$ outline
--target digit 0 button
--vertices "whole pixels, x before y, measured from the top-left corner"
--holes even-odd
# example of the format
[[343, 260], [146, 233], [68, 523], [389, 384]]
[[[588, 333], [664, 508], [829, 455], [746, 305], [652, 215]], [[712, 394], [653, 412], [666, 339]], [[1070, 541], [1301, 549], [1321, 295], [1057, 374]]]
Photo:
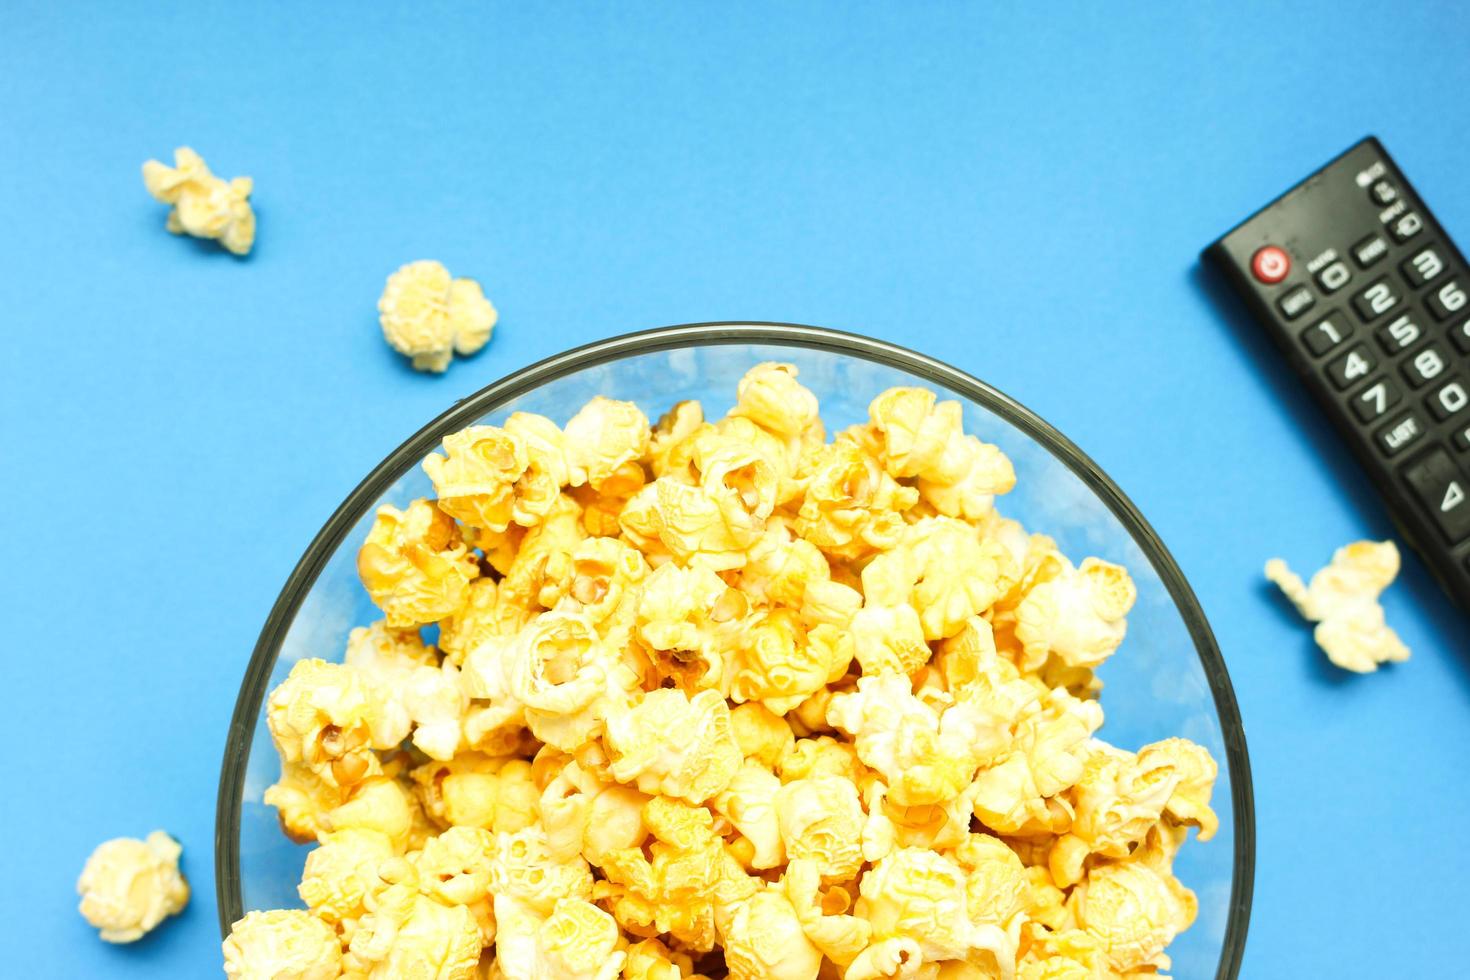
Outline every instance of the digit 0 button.
[[1291, 260], [1285, 251], [1276, 246], [1268, 245], [1257, 250], [1251, 260], [1251, 272], [1259, 282], [1269, 285], [1277, 284], [1287, 277], [1291, 268]]
[[1422, 505], [1450, 544], [1454, 544], [1470, 536], [1470, 485], [1448, 454], [1442, 449], [1435, 448], [1403, 471], [1404, 478]]

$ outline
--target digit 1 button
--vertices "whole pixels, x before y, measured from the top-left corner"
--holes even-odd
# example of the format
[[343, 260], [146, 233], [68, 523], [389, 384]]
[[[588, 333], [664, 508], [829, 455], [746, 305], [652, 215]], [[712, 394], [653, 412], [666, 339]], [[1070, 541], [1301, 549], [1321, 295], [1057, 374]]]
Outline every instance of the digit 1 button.
[[1437, 321], [1443, 321], [1448, 319], [1455, 313], [1465, 308], [1470, 300], [1459, 280], [1453, 278], [1425, 297], [1424, 302]]
[[1367, 376], [1375, 368], [1375, 363], [1366, 345], [1358, 344], [1343, 355], [1328, 364], [1327, 373], [1333, 384], [1339, 390], [1345, 389], [1358, 380]]
[[1355, 261], [1360, 268], [1366, 269], [1382, 259], [1388, 254], [1389, 247], [1385, 239], [1378, 235], [1372, 235], [1354, 245], [1352, 249]]
[[1322, 356], [1336, 347], [1353, 333], [1354, 328], [1350, 321], [1340, 313], [1334, 311], [1303, 331], [1300, 339], [1314, 356]]
[[1369, 322], [1392, 309], [1398, 304], [1401, 298], [1391, 285], [1387, 277], [1383, 277], [1370, 284], [1353, 297], [1353, 304], [1360, 318], [1365, 322]]
[[1351, 278], [1351, 273], [1346, 263], [1337, 260], [1324, 268], [1316, 275], [1317, 281], [1325, 293], [1332, 293], [1344, 286]]
[[1470, 402], [1470, 394], [1460, 379], [1454, 379], [1443, 385], [1426, 400], [1428, 408], [1436, 420], [1443, 421], [1462, 411]]
[[1418, 499], [1449, 543], [1454, 544], [1470, 535], [1470, 497], [1466, 494], [1470, 485], [1444, 449], [1434, 449], [1404, 470], [1403, 476]]
[[1287, 320], [1296, 320], [1315, 304], [1315, 296], [1306, 286], [1299, 286], [1280, 297], [1277, 305]]
[[1269, 245], [1257, 250], [1252, 257], [1251, 264], [1252, 273], [1257, 280], [1268, 285], [1274, 285], [1284, 280], [1290, 272], [1291, 262], [1287, 253], [1277, 246]]
[[1403, 263], [1401, 268], [1406, 281], [1414, 288], [1421, 287], [1435, 278], [1445, 269], [1445, 263], [1435, 246], [1429, 246], [1419, 251]]
[[1417, 212], [1411, 211], [1400, 215], [1389, 225], [1389, 232], [1396, 242], [1402, 244], [1410, 239], [1422, 229], [1423, 223]]
[[1423, 348], [1402, 364], [1401, 370], [1412, 388], [1420, 388], [1444, 373], [1447, 367], [1445, 356], [1437, 345], [1432, 344]]
[[1375, 439], [1381, 451], [1387, 456], [1392, 457], [1424, 435], [1424, 426], [1417, 415], [1410, 411], [1402, 414], [1390, 422], [1377, 432]]
[[1353, 397], [1352, 402], [1353, 411], [1359, 420], [1365, 423], [1370, 422], [1380, 417], [1401, 400], [1401, 391], [1390, 377], [1383, 375]]

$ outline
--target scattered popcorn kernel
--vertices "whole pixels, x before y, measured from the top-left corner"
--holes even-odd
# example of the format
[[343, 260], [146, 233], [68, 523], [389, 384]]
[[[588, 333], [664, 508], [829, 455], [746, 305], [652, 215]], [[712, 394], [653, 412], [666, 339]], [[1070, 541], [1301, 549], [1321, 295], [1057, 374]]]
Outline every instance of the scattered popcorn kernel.
[[146, 839], [116, 838], [99, 845], [89, 857], [77, 882], [77, 890], [81, 897], [79, 909], [84, 918], [100, 931], [100, 937], [107, 942], [126, 943], [136, 941], [156, 927], [162, 920], [183, 910], [189, 901], [190, 890], [177, 865], [183, 848], [164, 831], [153, 831]]
[[[1136, 591], [1125, 569], [1091, 557], [1075, 567], [1052, 540], [997, 512], [1016, 475], [1000, 450], [963, 431], [961, 406], [918, 388], [894, 388], [873, 401], [867, 422], [827, 439], [816, 401], [789, 365], [768, 363], [745, 374], [730, 414], [709, 422], [698, 402], [679, 403], [654, 426], [636, 403], [596, 397], [565, 425], [525, 412], [449, 435], [423, 465], [438, 497], [380, 511], [359, 555], [359, 574], [383, 618], [350, 632], [343, 664], [303, 659], [267, 700], [267, 722], [282, 761], [281, 778], [264, 793], [291, 840], [314, 844], [298, 891], [310, 910], [244, 920], [225, 948], [234, 976], [375, 980], [767, 980], [1093, 980], [1161, 975], [1169, 942], [1194, 919], [1196, 901], [1171, 870], [1191, 826], [1207, 841], [1219, 824], [1209, 803], [1219, 768], [1202, 746], [1173, 737], [1126, 752], [1095, 737], [1103, 718], [1095, 669], [1121, 645]], [[403, 308], [429, 308], [455, 286], [444, 273]]]
[[251, 911], [234, 924], [230, 934], [223, 942], [224, 972], [232, 980], [335, 980], [341, 973], [341, 952], [338, 937], [326, 922], [304, 910]]
[[1385, 621], [1378, 597], [1396, 578], [1401, 562], [1394, 542], [1359, 541], [1336, 550], [1330, 564], [1316, 573], [1307, 585], [1280, 559], [1272, 559], [1266, 563], [1266, 577], [1281, 589], [1305, 618], [1316, 623], [1313, 637], [1332, 662], [1343, 669], [1361, 673], [1371, 672], [1384, 662], [1403, 662], [1411, 653]]
[[227, 181], [213, 175], [201, 157], [189, 147], [179, 147], [174, 152], [175, 164], [173, 168], [157, 160], [149, 160], [142, 166], [143, 178], [148, 192], [158, 201], [173, 205], [167, 220], [167, 228], [171, 233], [218, 240], [223, 247], [237, 255], [246, 255], [254, 243], [256, 221], [248, 200], [254, 188], [250, 177], [240, 177]]
[[469, 279], [452, 279], [444, 264], [431, 260], [421, 260], [404, 265], [390, 275], [378, 303], [380, 323], [385, 339], [395, 350], [411, 359], [412, 366], [419, 371], [443, 372], [455, 354], [472, 355], [487, 343], [498, 318], [495, 308], [484, 296], [478, 283]]

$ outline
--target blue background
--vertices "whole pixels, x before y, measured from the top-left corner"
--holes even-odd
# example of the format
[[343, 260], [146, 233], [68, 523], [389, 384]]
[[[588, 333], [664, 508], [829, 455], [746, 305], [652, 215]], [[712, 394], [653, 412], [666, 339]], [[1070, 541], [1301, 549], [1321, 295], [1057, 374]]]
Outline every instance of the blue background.
[[[1309, 572], [1347, 540], [1391, 533], [1374, 495], [1270, 350], [1199, 275], [1200, 247], [1364, 134], [1379, 134], [1452, 233], [1469, 242], [1470, 16], [1451, 5], [1312, 1], [1287, 10], [1240, 2], [1159, 6], [774, 4], [416, 5], [392, 12], [368, 4], [12, 4], [0, 11], [0, 400], [0, 541], [10, 768], [2, 813], [5, 971], [14, 976], [206, 976], [219, 968], [211, 853], [214, 801], [224, 730], [256, 631], [305, 544], [358, 478], [424, 421], [488, 381], [564, 348], [628, 330], [692, 320], [777, 319], [829, 325], [896, 341], [958, 365], [1017, 397], [1069, 434], [1110, 473], [1153, 522], [1200, 594], [1231, 668], [1251, 744], [1260, 850], [1245, 976], [1431, 976], [1450, 964], [1470, 861], [1459, 824], [1470, 799], [1467, 625], [1411, 556], [1385, 604], [1414, 659], [1368, 678], [1339, 673], [1314, 652], [1308, 631], [1262, 581], [1261, 563], [1276, 554]], [[380, 340], [373, 306], [388, 271], [423, 256], [480, 279], [503, 315], [491, 347], [438, 378], [414, 374]], [[102, 945], [75, 913], [74, 878], [95, 843], [163, 826], [181, 838], [196, 898], [184, 916], [133, 949]], [[255, 177], [259, 243], [247, 261], [166, 233], [138, 166], [190, 143], [222, 174]]]

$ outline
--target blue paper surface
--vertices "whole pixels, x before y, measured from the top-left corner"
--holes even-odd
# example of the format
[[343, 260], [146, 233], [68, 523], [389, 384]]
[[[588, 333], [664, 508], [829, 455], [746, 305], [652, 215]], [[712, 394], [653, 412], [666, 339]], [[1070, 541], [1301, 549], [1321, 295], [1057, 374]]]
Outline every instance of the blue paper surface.
[[[1021, 400], [1068, 434], [1111, 474], [1161, 533], [1200, 596], [1228, 661], [1246, 724], [1255, 779], [1259, 857], [1245, 976], [1436, 976], [1457, 962], [1453, 929], [1470, 863], [1458, 816], [1470, 806], [1470, 621], [1450, 606], [1412, 555], [1385, 605], [1414, 659], [1370, 677], [1343, 675], [1314, 652], [1308, 630], [1261, 579], [1261, 564], [1275, 554], [1310, 572], [1347, 540], [1392, 534], [1373, 492], [1259, 334], [1199, 274], [1197, 250], [1364, 134], [1378, 134], [1460, 243], [1469, 244], [1470, 14], [1450, 3], [1308, 2], [1293, 5], [767, 4], [7, 4], [0, 12], [0, 459], [0, 594], [10, 638], [5, 664], [11, 758], [3, 809], [6, 970], [12, 976], [210, 976], [218, 969], [212, 853], [215, 790], [227, 721], [256, 632], [307, 541], [356, 482], [400, 441], [455, 400], [510, 371], [579, 343], [634, 329], [693, 320], [764, 319], [816, 323], [890, 339], [961, 367]], [[181, 838], [196, 899], [182, 917], [132, 949], [105, 947], [75, 912], [74, 878], [96, 842], [161, 826]], [[503, 317], [490, 348], [435, 378], [414, 373], [381, 342], [374, 305], [387, 273], [424, 256], [481, 280]], [[260, 237], [246, 260], [163, 232], [165, 210], [143, 192], [138, 165], [192, 144], [220, 174], [254, 176]]]

